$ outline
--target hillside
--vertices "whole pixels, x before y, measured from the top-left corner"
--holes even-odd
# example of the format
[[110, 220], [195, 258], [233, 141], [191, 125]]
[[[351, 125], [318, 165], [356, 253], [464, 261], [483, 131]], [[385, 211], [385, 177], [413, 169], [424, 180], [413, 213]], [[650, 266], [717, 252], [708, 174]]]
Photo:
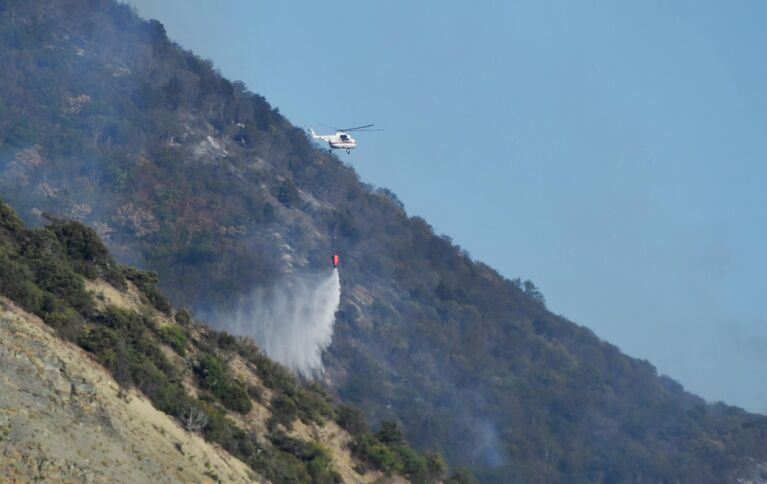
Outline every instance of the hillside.
[[[284, 368], [265, 357], [251, 342], [212, 330], [192, 320], [185, 311], [175, 311], [154, 286], [155, 275], [115, 264], [93, 230], [77, 223], [58, 220], [36, 230], [26, 230], [9, 207], [0, 201], [0, 364], [0, 479], [108, 482], [434, 482], [445, 478], [446, 468], [441, 456], [431, 453], [419, 455], [408, 446], [395, 423], [385, 423], [377, 433], [371, 433], [356, 409], [336, 405], [328, 394], [315, 385], [302, 385]], [[453, 479], [461, 483], [461, 473]]]
[[650, 363], [630, 358], [586, 329], [549, 312], [533, 283], [507, 280], [460, 249], [448, 237], [436, 235], [426, 221], [409, 215], [393, 193], [363, 184], [353, 170], [314, 145], [262, 97], [220, 76], [209, 63], [169, 41], [160, 22], [139, 20], [128, 7], [109, 0], [72, 0], [29, 2], [6, 0], [0, 4], [0, 54], [5, 68], [0, 73], [0, 193], [29, 224], [41, 225], [43, 211], [79, 220], [94, 228], [120, 261], [156, 271], [169, 300], [222, 328], [255, 290], [271, 287], [288, 276], [325, 269], [331, 252], [342, 254], [341, 303], [330, 347], [324, 355], [323, 384], [344, 401], [362, 409], [370, 422], [398, 421], [416, 448], [442, 451], [451, 466], [470, 465], [486, 482], [720, 482], [749, 476], [767, 460], [767, 419], [723, 404], [708, 404], [657, 372]]
[[0, 481], [57, 480], [67, 482], [201, 482], [216, 475], [229, 482], [249, 482], [260, 479], [241, 462], [221, 450], [204, 442], [198, 435], [186, 432], [166, 415], [156, 410], [142, 395], [130, 390], [122, 390], [116, 381], [81, 350], [61, 340], [39, 319], [3, 298], [0, 302], [0, 362], [4, 377], [0, 383]]

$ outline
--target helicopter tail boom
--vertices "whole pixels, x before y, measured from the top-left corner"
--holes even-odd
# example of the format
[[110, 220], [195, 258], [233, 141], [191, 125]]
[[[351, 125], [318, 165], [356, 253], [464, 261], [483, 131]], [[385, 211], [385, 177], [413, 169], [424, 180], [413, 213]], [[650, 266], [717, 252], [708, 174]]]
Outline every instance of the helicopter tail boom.
[[309, 132], [312, 138], [318, 140], [329, 141], [335, 137], [332, 135], [320, 135], [316, 134], [310, 127]]

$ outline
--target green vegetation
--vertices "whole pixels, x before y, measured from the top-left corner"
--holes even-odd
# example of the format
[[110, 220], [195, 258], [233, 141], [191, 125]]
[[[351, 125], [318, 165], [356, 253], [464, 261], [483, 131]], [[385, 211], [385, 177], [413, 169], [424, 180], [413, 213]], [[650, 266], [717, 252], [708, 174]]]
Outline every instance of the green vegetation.
[[281, 424], [289, 428], [290, 422], [296, 417], [307, 424], [313, 422], [322, 426], [326, 421], [335, 419], [336, 415], [333, 399], [318, 383], [311, 383], [300, 385], [296, 379], [285, 367], [274, 362], [264, 355], [250, 340], [233, 338], [225, 333], [211, 332], [216, 341], [224, 341], [227, 348], [236, 352], [252, 365], [259, 377], [266, 387], [273, 391], [275, 395], [272, 401], [272, 425]]
[[169, 346], [182, 357], [186, 355], [186, 347], [188, 343], [188, 338], [182, 329], [176, 326], [165, 326], [159, 329], [159, 335], [162, 341]]
[[374, 434], [362, 429], [355, 433], [352, 449], [355, 455], [374, 468], [382, 469], [389, 473], [393, 472], [404, 475], [412, 482], [421, 483], [434, 482], [443, 480], [447, 474], [447, 465], [439, 454], [430, 452], [420, 455], [407, 445], [402, 431], [396, 423], [384, 420], [379, 431]]
[[149, 397], [155, 407], [175, 417], [180, 417], [191, 401], [183, 386], [177, 369], [170, 363], [161, 350], [156, 340], [156, 327], [151, 319], [131, 311], [110, 307], [91, 322], [84, 324], [76, 342], [95, 356], [112, 373], [117, 381], [123, 385], [136, 387]]
[[123, 267], [123, 275], [129, 280], [134, 283], [141, 292], [150, 302], [155, 308], [164, 313], [169, 314], [171, 310], [171, 306], [167, 299], [162, 294], [156, 286], [159, 281], [159, 277], [157, 273], [150, 271], [143, 271], [133, 267]]
[[56, 219], [48, 215], [49, 220], [53, 222], [48, 227], [56, 236], [70, 260], [74, 271], [88, 279], [102, 278], [120, 290], [125, 288], [124, 274], [109, 254], [106, 248], [94, 230], [80, 223]]
[[[331, 396], [317, 384], [301, 384], [283, 367], [266, 358], [252, 342], [202, 327], [193, 322], [186, 311], [175, 312], [176, 325], [158, 326], [151, 311], [143, 313], [110, 306], [97, 311], [84, 288], [84, 278], [110, 277], [118, 288], [127, 289], [127, 281], [156, 289], [156, 275], [115, 264], [93, 231], [78, 223], [57, 220], [42, 228], [27, 230], [8, 206], [0, 201], [0, 293], [40, 317], [63, 337], [75, 342], [93, 355], [123, 387], [136, 387], [149, 398], [155, 407], [177, 419], [187, 430], [201, 432], [205, 438], [218, 444], [273, 482], [341, 483], [326, 448], [289, 437], [282, 429], [290, 429], [295, 419], [322, 424], [339, 413]], [[243, 356], [274, 393], [270, 406], [272, 410], [268, 438], [271, 445], [264, 446], [254, 433], [239, 426], [229, 413], [246, 414], [253, 408], [252, 398], [259, 402], [264, 399], [258, 387], [248, 387], [233, 377], [225, 361], [236, 355]], [[161, 347], [165, 344], [192, 365], [199, 386], [200, 398], [192, 398], [182, 383], [182, 368], [171, 362]], [[421, 457], [403, 442], [399, 442], [400, 453], [413, 462], [421, 463], [432, 457]], [[390, 468], [379, 467], [371, 460], [371, 468], [404, 473], [414, 469], [413, 464]], [[165, 299], [151, 298], [144, 289], [143, 294], [153, 306]], [[162, 305], [156, 309], [170, 314], [172, 307]], [[200, 341], [192, 334], [193, 329], [202, 335]], [[344, 407], [344, 415], [354, 411]]]
[[340, 476], [334, 469], [328, 451], [318, 444], [304, 442], [290, 437], [283, 433], [278, 432], [272, 435], [270, 439], [275, 448], [288, 453], [296, 457], [307, 464], [307, 470], [310, 477], [306, 481], [329, 484], [343, 482]]
[[202, 388], [209, 390], [215, 398], [221, 402], [225, 407], [239, 413], [248, 413], [252, 408], [252, 404], [248, 395], [244, 387], [233, 378], [228, 375], [225, 365], [213, 355], [204, 355], [199, 358], [194, 369]]

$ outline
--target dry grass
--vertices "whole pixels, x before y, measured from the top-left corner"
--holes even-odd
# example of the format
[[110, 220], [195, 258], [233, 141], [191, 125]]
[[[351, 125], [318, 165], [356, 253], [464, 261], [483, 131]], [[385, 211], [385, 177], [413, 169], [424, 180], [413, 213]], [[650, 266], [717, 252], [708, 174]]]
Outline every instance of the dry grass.
[[[200, 436], [185, 431], [167, 415], [155, 409], [145, 397], [133, 391], [122, 391], [108, 372], [79, 348], [58, 338], [40, 319], [25, 312], [6, 299], [0, 297], [0, 366], [4, 369], [0, 382], [0, 424], [9, 424], [0, 454], [0, 482], [11, 480], [29, 481], [35, 479], [73, 481], [82, 479], [101, 482], [202, 482], [214, 475], [223, 482], [253, 482], [254, 477], [247, 466], [221, 449], [204, 441]], [[118, 296], [102, 289], [112, 305], [117, 300], [130, 305], [130, 296]]]

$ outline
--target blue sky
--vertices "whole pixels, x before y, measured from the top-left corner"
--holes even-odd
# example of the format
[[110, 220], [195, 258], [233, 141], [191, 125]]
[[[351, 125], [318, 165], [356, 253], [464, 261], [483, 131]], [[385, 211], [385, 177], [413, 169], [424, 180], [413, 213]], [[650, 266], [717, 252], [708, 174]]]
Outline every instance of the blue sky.
[[394, 190], [412, 215], [420, 215], [471, 253], [509, 277], [530, 278], [542, 289], [552, 310], [590, 328], [632, 356], [645, 358], [692, 391], [712, 401], [721, 400], [767, 414], [767, 281], [767, 3], [755, 1], [726, 2], [410, 1], [275, 1], [131, 0], [141, 15], [162, 21], [172, 39], [213, 62], [227, 78], [243, 81], [299, 126], [376, 124], [387, 131], [357, 135], [360, 146], [351, 156], [341, 155], [369, 183]]

